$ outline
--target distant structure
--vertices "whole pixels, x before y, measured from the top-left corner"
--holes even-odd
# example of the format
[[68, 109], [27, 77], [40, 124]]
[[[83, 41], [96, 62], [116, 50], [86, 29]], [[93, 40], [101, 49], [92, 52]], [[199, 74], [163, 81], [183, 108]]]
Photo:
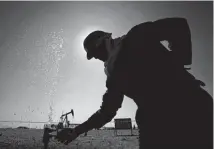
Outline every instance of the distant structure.
[[115, 125], [115, 132], [114, 130], [115, 136], [118, 136], [117, 131], [118, 130], [125, 130], [130, 129], [131, 133], [131, 135], [133, 135], [132, 130], [132, 123], [131, 118], [123, 118], [119, 119], [114, 119]]

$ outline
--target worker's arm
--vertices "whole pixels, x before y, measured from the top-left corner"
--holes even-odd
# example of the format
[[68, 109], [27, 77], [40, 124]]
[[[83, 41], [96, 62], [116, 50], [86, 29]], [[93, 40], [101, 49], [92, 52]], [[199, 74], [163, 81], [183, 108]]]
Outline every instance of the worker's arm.
[[152, 29], [152, 34], [157, 40], [161, 41], [165, 40], [169, 42], [170, 47], [169, 47], [172, 51], [180, 60], [184, 65], [190, 65], [192, 61], [192, 50], [191, 35], [189, 26], [187, 20], [184, 18], [167, 18], [165, 19], [161, 19], [153, 22]]
[[118, 109], [121, 107], [124, 96], [124, 95], [119, 92], [116, 88], [109, 88], [103, 96], [103, 101], [101, 106], [99, 110], [92, 115], [89, 119], [75, 128], [75, 131], [78, 135], [93, 129], [94, 128], [100, 128], [106, 124], [107, 123], [111, 121], [112, 119], [116, 114]]

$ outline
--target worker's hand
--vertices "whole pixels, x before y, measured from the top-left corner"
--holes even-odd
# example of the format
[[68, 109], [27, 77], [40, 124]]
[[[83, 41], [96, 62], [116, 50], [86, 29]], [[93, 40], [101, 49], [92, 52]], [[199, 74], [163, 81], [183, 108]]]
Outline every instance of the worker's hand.
[[71, 128], [64, 128], [60, 130], [57, 132], [57, 134], [56, 139], [61, 142], [63, 143], [66, 139], [67, 141], [68, 135], [68, 134], [72, 132], [74, 130]]
[[68, 139], [63, 143], [66, 145], [67, 145], [74, 140], [79, 136], [75, 131], [75, 129], [72, 131], [73, 132], [68, 134]]
[[62, 129], [62, 130], [58, 132], [56, 139], [62, 143], [64, 143], [66, 145], [73, 141], [74, 140], [78, 137], [77, 132], [76, 134], [75, 129], [69, 128], [66, 128]]

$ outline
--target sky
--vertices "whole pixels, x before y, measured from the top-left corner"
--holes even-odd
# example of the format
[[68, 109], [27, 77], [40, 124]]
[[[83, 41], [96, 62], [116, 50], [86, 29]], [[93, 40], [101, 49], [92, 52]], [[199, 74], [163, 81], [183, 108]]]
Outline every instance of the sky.
[[[185, 17], [189, 24], [192, 37], [193, 63], [191, 73], [198, 79], [202, 80], [206, 85], [205, 89], [213, 96], [213, 6], [212, 1], [208, 2], [179, 1], [179, 2], [168, 1], [164, 2], [148, 2], [144, 1], [132, 2], [76, 2], [72, 1], [62, 2], [11, 2], [0, 2], [0, 121], [32, 121], [43, 122], [58, 121], [61, 114], [67, 112], [74, 108], [75, 118], [69, 116], [70, 121], [74, 123], [81, 123], [88, 119], [92, 114], [98, 110], [102, 102], [102, 96], [106, 90], [105, 83], [106, 79], [103, 62], [93, 59], [89, 62], [86, 58], [86, 54], [83, 48], [82, 42], [89, 32], [96, 30], [103, 30], [113, 33], [113, 38], [121, 36], [125, 34], [134, 26], [140, 23], [168, 17]], [[117, 113], [116, 118], [123, 118], [128, 117], [134, 120], [137, 107], [135, 103], [129, 98], [125, 97], [121, 108]], [[18, 123], [0, 123], [0, 127], [12, 125], [12, 126], [25, 125]], [[34, 127], [42, 124], [30, 124]]]

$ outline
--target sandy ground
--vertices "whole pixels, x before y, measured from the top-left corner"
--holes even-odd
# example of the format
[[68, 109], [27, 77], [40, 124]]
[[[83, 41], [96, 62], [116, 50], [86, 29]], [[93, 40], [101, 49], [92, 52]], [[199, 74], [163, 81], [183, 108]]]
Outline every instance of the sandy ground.
[[[133, 130], [133, 132], [134, 136], [115, 136], [114, 134], [114, 130], [91, 130], [93, 131], [89, 131], [87, 136], [82, 136], [84, 135], [79, 136], [76, 140], [72, 142], [68, 145], [64, 145], [60, 143], [53, 139], [50, 141], [49, 146], [50, 149], [104, 149], [138, 149], [138, 132], [137, 130]], [[42, 149], [43, 147], [42, 138], [43, 134], [43, 130], [39, 129], [27, 129], [29, 130], [21, 129], [0, 129], [0, 149]], [[132, 131], [128, 130], [120, 130], [117, 134], [124, 135], [130, 135]]]

